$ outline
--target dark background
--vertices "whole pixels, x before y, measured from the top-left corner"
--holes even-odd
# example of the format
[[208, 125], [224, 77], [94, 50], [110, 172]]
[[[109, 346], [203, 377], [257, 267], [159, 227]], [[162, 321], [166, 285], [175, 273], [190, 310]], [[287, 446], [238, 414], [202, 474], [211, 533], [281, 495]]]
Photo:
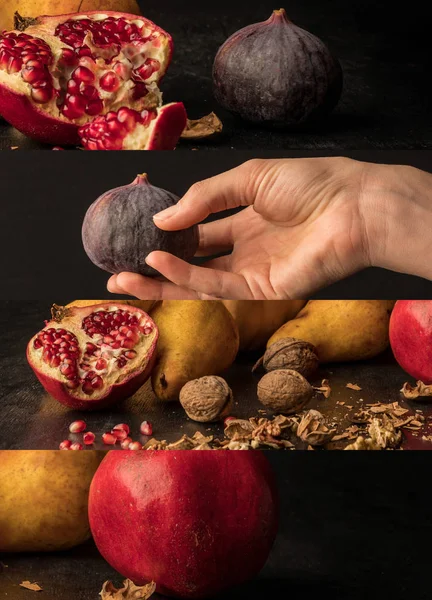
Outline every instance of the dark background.
[[[430, 3], [420, 0], [413, 0], [403, 7], [388, 0], [377, 2], [370, 0], [335, 0], [324, 2], [317, 0], [293, 0], [285, 4], [288, 15], [296, 24], [320, 37], [341, 61], [345, 80], [343, 96], [336, 110], [322, 126], [309, 132], [292, 134], [284, 132], [267, 131], [236, 121], [216, 104], [212, 97], [211, 72], [214, 57], [221, 44], [233, 33], [244, 26], [267, 19], [274, 8], [281, 8], [271, 0], [253, 1], [220, 0], [216, 2], [166, 0], [162, 2], [141, 1], [143, 14], [172, 34], [175, 45], [173, 62], [162, 84], [165, 102], [184, 101], [190, 118], [198, 118], [214, 109], [226, 126], [220, 139], [195, 143], [180, 142], [179, 149], [201, 148], [246, 149], [287, 149], [304, 148], [319, 149], [383, 147], [391, 148], [432, 147], [432, 127], [430, 99]], [[20, 149], [41, 147], [6, 125], [0, 125], [0, 148], [6, 149], [17, 145]]]
[[[281, 502], [281, 513], [279, 534], [269, 560], [258, 579], [238, 589], [221, 594], [217, 600], [244, 600], [270, 598], [289, 598], [293, 600], [316, 600], [322, 598], [332, 598], [340, 600], [388, 599], [401, 600], [430, 598], [430, 553], [429, 544], [432, 528], [430, 505], [430, 459], [427, 453], [397, 452], [324, 453], [296, 452], [268, 452], [278, 478]], [[37, 581], [45, 590], [39, 594], [46, 600], [97, 600], [103, 581], [111, 578], [118, 586], [123, 580], [98, 554], [92, 542], [68, 552], [42, 555], [7, 555], [0, 558], [7, 566], [0, 575], [0, 598], [11, 600], [26, 600], [34, 593], [17, 586], [23, 580]]]
[[[253, 157], [303, 156], [302, 153], [275, 152], [195, 153], [180, 153], [176, 151], [163, 153], [152, 152], [84, 153], [45, 152], [3, 153], [0, 162], [0, 179], [2, 183], [2, 200], [0, 206], [0, 269], [2, 281], [0, 297], [11, 300], [23, 298], [46, 300], [50, 303], [66, 303], [77, 298], [102, 298], [111, 297], [105, 288], [109, 275], [92, 264], [83, 250], [81, 238], [81, 225], [87, 208], [99, 195], [112, 188], [132, 182], [137, 173], [147, 172], [151, 183], [181, 195], [196, 181], [236, 166]], [[318, 298], [432, 298], [432, 283], [425, 280], [373, 268], [366, 270], [320, 292]], [[411, 164], [426, 170], [432, 170], [432, 153], [428, 151], [366, 151], [350, 153], [353, 157], [369, 161]]]

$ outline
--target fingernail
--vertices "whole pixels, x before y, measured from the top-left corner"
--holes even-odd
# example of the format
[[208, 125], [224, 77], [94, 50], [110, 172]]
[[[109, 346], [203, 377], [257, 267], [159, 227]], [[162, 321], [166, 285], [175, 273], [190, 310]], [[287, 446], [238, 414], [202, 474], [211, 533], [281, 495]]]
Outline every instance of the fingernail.
[[153, 266], [152, 263], [152, 258], [154, 254], [154, 252], [151, 252], [145, 259], [146, 264], [150, 265], [148, 266]]
[[176, 204], [158, 213], [153, 216], [153, 219], [156, 220], [162, 221], [170, 218], [177, 212], [178, 208], [178, 204]]

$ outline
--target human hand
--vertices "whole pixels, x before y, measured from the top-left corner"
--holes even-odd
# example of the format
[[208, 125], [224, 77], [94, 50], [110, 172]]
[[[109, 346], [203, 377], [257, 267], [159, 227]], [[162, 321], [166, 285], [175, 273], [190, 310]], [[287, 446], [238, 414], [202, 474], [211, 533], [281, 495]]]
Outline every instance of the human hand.
[[[317, 290], [370, 265], [384, 266], [396, 270], [404, 270], [403, 264], [410, 262], [400, 248], [393, 247], [413, 209], [423, 219], [430, 203], [421, 201], [414, 191], [430, 182], [430, 175], [412, 168], [370, 164], [343, 158], [305, 158], [299, 159], [251, 160], [234, 169], [193, 185], [177, 205], [154, 217], [157, 226], [165, 230], [179, 230], [200, 222], [210, 214], [241, 206], [248, 207], [235, 215], [199, 226], [199, 256], [211, 256], [223, 252], [229, 254], [208, 261], [202, 266], [191, 265], [172, 255], [160, 251], [152, 252], [145, 260], [167, 280], [154, 279], [131, 273], [112, 275], [107, 287], [112, 293], [128, 294], [144, 299], [202, 298], [259, 299], [307, 298]], [[418, 264], [411, 261], [408, 272], [418, 271]], [[394, 223], [388, 220], [393, 214], [396, 219]]]

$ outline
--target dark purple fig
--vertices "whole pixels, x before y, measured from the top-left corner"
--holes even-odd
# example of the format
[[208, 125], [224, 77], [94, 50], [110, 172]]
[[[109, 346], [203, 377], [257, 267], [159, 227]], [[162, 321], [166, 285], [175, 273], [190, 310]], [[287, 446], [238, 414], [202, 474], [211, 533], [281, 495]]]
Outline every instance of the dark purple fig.
[[150, 185], [146, 174], [139, 175], [131, 184], [108, 191], [98, 198], [87, 210], [82, 227], [82, 238], [85, 251], [93, 263], [102, 269], [111, 273], [118, 273], [126, 271], [153, 277], [159, 274], [145, 263], [145, 259], [151, 251], [160, 250], [168, 252], [184, 260], [188, 261], [194, 256], [198, 246], [198, 230], [197, 226], [183, 230], [171, 232], [163, 231], [155, 226], [152, 217], [157, 213], [177, 203], [179, 199], [175, 194], [160, 188]]
[[294, 127], [315, 121], [327, 114], [336, 106], [342, 92], [342, 71], [339, 63], [320, 39], [291, 23], [287, 17], [284, 9], [274, 11], [270, 18], [266, 21], [250, 25], [234, 33], [220, 48], [215, 58], [213, 70], [214, 93], [218, 102], [225, 108], [249, 121], [289, 127]]

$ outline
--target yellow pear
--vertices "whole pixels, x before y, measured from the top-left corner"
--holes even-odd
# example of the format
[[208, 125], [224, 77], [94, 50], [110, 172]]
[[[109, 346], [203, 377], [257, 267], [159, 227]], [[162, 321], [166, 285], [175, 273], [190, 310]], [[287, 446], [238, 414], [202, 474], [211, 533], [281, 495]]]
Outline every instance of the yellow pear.
[[35, 18], [39, 16], [52, 15], [60, 15], [78, 12], [84, 12], [92, 10], [111, 10], [134, 14], [140, 14], [140, 10], [136, 0], [12, 0], [2, 0], [0, 7], [0, 31], [14, 29], [14, 15], [16, 11], [23, 17], [30, 17]]
[[224, 300], [223, 302], [234, 318], [238, 327], [240, 339], [240, 350], [255, 350], [265, 346], [268, 339], [280, 326], [290, 319], [294, 318], [306, 302], [301, 300]]
[[62, 550], [74, 547], [91, 538], [87, 510], [89, 487], [94, 474], [106, 452], [86, 451], [60, 451], [56, 450], [12, 451], [0, 451], [0, 552], [33, 552]]
[[153, 310], [151, 316], [159, 328], [158, 359], [152, 373], [152, 388], [158, 399], [166, 401], [178, 400], [181, 388], [189, 381], [203, 376], [219, 374], [229, 367], [235, 359], [239, 346], [239, 337], [236, 324], [230, 313], [220, 301], [183, 300], [164, 301]]
[[389, 341], [389, 317], [395, 301], [377, 300], [310, 300], [293, 320], [288, 321], [273, 334], [268, 341], [267, 346], [285, 337], [292, 337], [306, 341], [312, 344], [316, 347], [319, 360], [324, 363], [331, 362], [363, 360], [376, 356], [387, 348]]
[[117, 302], [137, 307], [144, 311], [148, 313], [152, 310], [157, 303], [157, 301], [147, 300], [128, 299], [126, 300], [122, 299], [120, 300], [109, 299], [105, 300], [75, 300], [67, 304], [66, 306], [69, 307], [75, 306], [80, 307], [93, 306], [91, 305], [104, 304], [109, 303], [114, 304]]

